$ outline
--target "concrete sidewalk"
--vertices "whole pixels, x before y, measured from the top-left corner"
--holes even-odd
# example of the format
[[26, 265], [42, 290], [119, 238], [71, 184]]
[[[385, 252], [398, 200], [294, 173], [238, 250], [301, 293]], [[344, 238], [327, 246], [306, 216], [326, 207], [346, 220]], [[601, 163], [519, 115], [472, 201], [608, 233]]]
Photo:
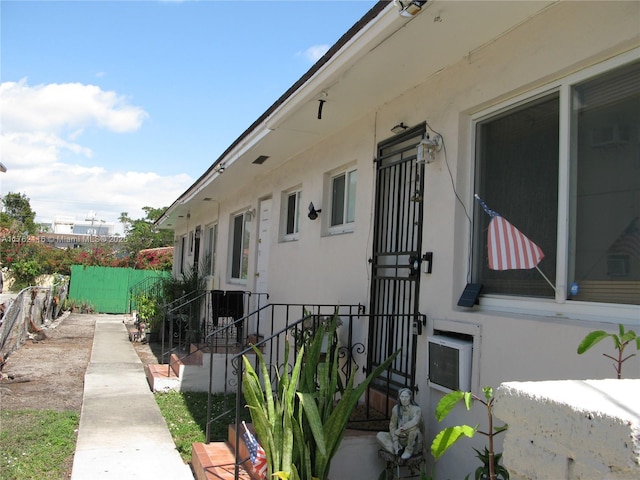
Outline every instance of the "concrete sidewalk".
[[82, 408], [71, 480], [112, 479], [116, 480], [141, 479], [194, 480], [190, 467], [184, 463], [179, 454], [146, 380], [143, 365], [128, 338], [128, 334], [121, 315], [97, 315], [95, 333], [90, 363], [86, 372]]

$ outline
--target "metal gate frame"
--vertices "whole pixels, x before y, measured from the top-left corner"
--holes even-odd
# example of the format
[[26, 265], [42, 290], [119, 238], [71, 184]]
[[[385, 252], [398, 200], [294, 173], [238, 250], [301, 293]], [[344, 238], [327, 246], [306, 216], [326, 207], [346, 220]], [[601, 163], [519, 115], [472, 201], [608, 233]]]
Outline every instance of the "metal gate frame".
[[398, 349], [402, 351], [384, 377], [376, 380], [375, 385], [388, 391], [409, 388], [416, 391], [415, 374], [417, 335], [422, 326], [419, 311], [420, 273], [422, 239], [424, 184], [424, 163], [417, 163], [417, 147], [426, 132], [426, 122], [378, 143], [376, 165], [376, 191], [373, 250], [370, 261], [372, 270], [369, 312], [372, 316], [369, 331], [368, 372], [372, 370]]

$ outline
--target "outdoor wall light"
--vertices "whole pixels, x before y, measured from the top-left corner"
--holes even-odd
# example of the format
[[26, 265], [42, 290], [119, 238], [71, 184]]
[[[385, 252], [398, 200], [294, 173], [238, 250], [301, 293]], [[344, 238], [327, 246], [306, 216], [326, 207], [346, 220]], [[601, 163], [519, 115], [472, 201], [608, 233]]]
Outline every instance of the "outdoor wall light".
[[313, 202], [312, 201], [309, 205], [309, 210], [308, 217], [310, 220], [314, 220], [318, 218], [318, 214], [321, 213], [321, 209], [315, 209]]
[[440, 151], [442, 148], [443, 140], [441, 135], [437, 134], [432, 138], [430, 138], [428, 132], [425, 137], [419, 142], [417, 149], [417, 163], [432, 163], [435, 159], [435, 153]]
[[409, 128], [408, 126], [404, 125], [403, 121], [402, 123], [401, 121], [400, 123], [394, 126], [391, 130], [394, 134], [398, 134], [403, 132]]
[[406, 1], [396, 0], [396, 5], [398, 5], [400, 9], [400, 15], [404, 17], [413, 17], [421, 11], [423, 5], [428, 2], [425, 0], [420, 0]]

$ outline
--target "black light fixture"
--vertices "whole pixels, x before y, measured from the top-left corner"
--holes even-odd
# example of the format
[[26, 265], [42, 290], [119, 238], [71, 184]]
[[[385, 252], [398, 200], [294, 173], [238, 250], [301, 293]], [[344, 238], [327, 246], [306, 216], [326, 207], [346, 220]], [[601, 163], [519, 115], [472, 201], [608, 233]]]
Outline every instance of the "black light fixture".
[[309, 205], [309, 210], [308, 217], [310, 220], [314, 220], [318, 218], [318, 214], [321, 213], [321, 209], [315, 209], [313, 202], [312, 201]]
[[403, 132], [409, 128], [408, 126], [404, 125], [403, 121], [402, 123], [401, 121], [400, 123], [394, 126], [391, 130], [394, 134], [398, 134]]

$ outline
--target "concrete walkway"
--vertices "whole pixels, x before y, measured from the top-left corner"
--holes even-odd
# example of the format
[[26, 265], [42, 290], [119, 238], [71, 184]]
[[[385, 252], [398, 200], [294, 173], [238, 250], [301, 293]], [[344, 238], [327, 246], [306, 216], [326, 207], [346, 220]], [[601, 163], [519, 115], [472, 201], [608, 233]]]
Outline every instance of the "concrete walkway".
[[121, 315], [98, 315], [96, 321], [95, 334], [90, 362], [86, 372], [81, 417], [71, 479], [80, 480], [111, 479], [115, 480], [144, 479], [194, 480], [190, 467], [181, 459], [147, 382], [142, 364], [131, 343]]

